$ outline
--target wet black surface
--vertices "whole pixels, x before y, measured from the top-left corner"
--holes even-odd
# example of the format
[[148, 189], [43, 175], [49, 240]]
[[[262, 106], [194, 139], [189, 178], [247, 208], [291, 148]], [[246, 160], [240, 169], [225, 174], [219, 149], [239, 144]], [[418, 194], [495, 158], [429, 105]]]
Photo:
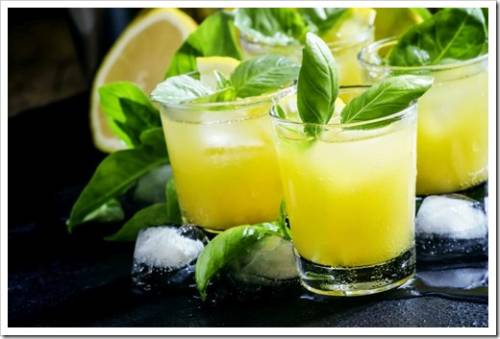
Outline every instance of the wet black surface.
[[[297, 286], [287, 286], [285, 293], [254, 292], [238, 298], [224, 297], [224, 292], [205, 304], [200, 301], [193, 288], [171, 290], [162, 295], [140, 295], [133, 292], [130, 284], [133, 244], [118, 244], [101, 241], [98, 235], [108, 233], [118, 226], [100, 227], [84, 227], [71, 236], [66, 233], [64, 223], [70, 208], [82, 187], [103, 155], [93, 148], [87, 125], [88, 93], [83, 94], [56, 104], [22, 114], [9, 120], [9, 235], [8, 318], [9, 326], [261, 326], [477, 326], [487, 326], [488, 309], [487, 300], [487, 288], [483, 286], [470, 290], [429, 287], [420, 279], [408, 287], [375, 296], [346, 299], [319, 298], [305, 293]], [[484, 258], [479, 258], [473, 263], [464, 263], [455, 267], [446, 266], [444, 276], [454, 269], [486, 270]], [[427, 281], [440, 281], [439, 267], [428, 264], [419, 266], [420, 271], [438, 271], [438, 275], [427, 275]], [[212, 287], [212, 291], [228, 287], [221, 283]]]

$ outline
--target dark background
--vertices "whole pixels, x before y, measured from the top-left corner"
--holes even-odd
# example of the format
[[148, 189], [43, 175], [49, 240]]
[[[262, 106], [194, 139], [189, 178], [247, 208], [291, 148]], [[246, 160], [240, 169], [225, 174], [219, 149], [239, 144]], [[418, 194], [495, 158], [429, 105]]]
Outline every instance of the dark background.
[[9, 75], [8, 83], [9, 95], [9, 117], [27, 109], [40, 106], [86, 91], [100, 62], [108, 49], [119, 34], [136, 13], [136, 9], [27, 9], [11, 9], [7, 10], [9, 19], [8, 25], [9, 37], [8, 45]]
[[85, 227], [79, 233], [67, 235], [65, 222], [72, 204], [104, 155], [93, 146], [89, 128], [89, 87], [101, 59], [121, 31], [138, 11], [133, 9], [9, 9], [8, 94], [9, 121], [8, 170], [8, 271], [8, 326], [487, 326], [487, 303], [428, 296], [414, 298], [405, 294], [392, 293], [371, 297], [332, 301], [318, 300], [311, 302], [310, 297], [293, 288], [286, 296], [258, 296], [256, 301], [244, 302], [237, 298], [230, 303], [201, 303], [193, 289], [171, 291], [161, 296], [147, 296], [134, 294], [131, 289], [130, 278], [133, 244], [104, 243], [100, 235], [107, 230]]

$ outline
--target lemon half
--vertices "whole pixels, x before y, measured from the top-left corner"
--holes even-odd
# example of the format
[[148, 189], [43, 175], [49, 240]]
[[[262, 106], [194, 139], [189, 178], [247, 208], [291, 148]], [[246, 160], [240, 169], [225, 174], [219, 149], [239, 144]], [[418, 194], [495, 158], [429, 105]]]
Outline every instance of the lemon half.
[[118, 81], [131, 81], [137, 84], [148, 94], [157, 83], [161, 81], [170, 62], [176, 51], [188, 36], [196, 29], [197, 25], [193, 19], [178, 9], [152, 9], [140, 14], [126, 29], [119, 37], [105, 57], [96, 74], [92, 88], [90, 114], [91, 128], [96, 147], [105, 152], [112, 152], [126, 147], [125, 143], [114, 134], [109, 125], [106, 117], [99, 107], [99, 100], [98, 89], [102, 84]]

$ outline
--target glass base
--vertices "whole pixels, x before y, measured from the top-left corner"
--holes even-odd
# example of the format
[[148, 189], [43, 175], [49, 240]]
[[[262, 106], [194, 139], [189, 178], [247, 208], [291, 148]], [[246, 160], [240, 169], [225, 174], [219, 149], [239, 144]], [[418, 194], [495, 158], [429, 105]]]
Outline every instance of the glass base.
[[317, 294], [333, 296], [358, 296], [374, 294], [395, 288], [403, 284], [415, 275], [415, 249], [413, 247], [397, 257], [377, 265], [354, 267], [333, 267], [325, 266], [313, 263], [301, 257], [295, 249], [297, 267], [302, 285], [308, 290]]

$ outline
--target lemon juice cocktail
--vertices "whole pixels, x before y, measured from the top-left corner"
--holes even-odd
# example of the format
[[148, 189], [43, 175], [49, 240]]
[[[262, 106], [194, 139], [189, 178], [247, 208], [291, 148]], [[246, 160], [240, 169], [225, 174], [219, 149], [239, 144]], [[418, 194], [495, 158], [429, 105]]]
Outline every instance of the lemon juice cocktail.
[[[328, 125], [316, 126], [324, 131], [314, 142], [306, 133], [308, 125], [280, 118], [274, 113], [275, 142], [279, 160], [287, 211], [290, 222], [293, 242], [299, 257], [298, 262], [303, 284], [313, 292], [337, 295], [352, 295], [372, 293], [399, 285], [414, 272], [414, 225], [416, 165], [416, 109], [414, 105], [382, 120], [393, 122], [384, 127], [364, 129], [373, 122], [341, 125], [334, 117]], [[293, 105], [283, 99], [280, 104], [290, 117], [296, 116]], [[341, 90], [340, 98], [346, 101], [361, 89]], [[362, 270], [371, 267], [379, 267], [379, 278], [374, 278], [375, 272], [363, 275]], [[332, 279], [319, 278], [316, 273], [326, 275], [335, 273]], [[381, 278], [389, 271], [396, 279]], [[349, 273], [353, 279], [348, 280]]]
[[271, 101], [268, 97], [258, 100], [253, 100], [244, 104], [195, 104], [176, 107], [166, 107], [162, 117], [168, 149], [182, 212], [186, 221], [215, 230], [222, 230], [232, 226], [274, 220], [277, 216], [282, 195], [281, 185], [275, 152], [272, 144], [270, 120], [267, 114], [271, 106]]
[[487, 58], [482, 58], [469, 65], [463, 65], [456, 68], [451, 67], [440, 72], [434, 72], [436, 80], [433, 88], [421, 99], [419, 107], [418, 138], [418, 172], [417, 189], [420, 194], [442, 193], [458, 191], [474, 186], [486, 180], [488, 176], [487, 170], [488, 158], [488, 85]]
[[276, 97], [282, 94], [297, 76], [298, 66], [287, 58], [278, 56], [263, 56], [242, 62], [228, 57], [209, 57], [196, 59], [197, 72], [171, 77], [158, 85], [151, 95], [160, 108], [163, 127], [180, 206], [184, 221], [217, 231], [244, 224], [252, 224], [275, 220], [278, 216], [282, 193], [280, 177], [273, 143], [271, 122], [268, 114]]
[[372, 294], [399, 286], [413, 275], [415, 269], [414, 232], [416, 163], [416, 102], [432, 85], [432, 78], [423, 76], [402, 76], [390, 78], [372, 86], [360, 86], [340, 87], [336, 62], [324, 41], [312, 33], [307, 33], [297, 85], [287, 95], [276, 100], [271, 113], [287, 213], [289, 218], [292, 239], [296, 252], [297, 266], [301, 282], [308, 290], [320, 294], [346, 296]]
[[420, 99], [418, 108], [417, 185], [417, 193], [425, 195], [455, 192], [467, 189], [487, 180], [488, 146], [488, 78], [487, 25], [480, 9], [457, 9], [449, 8], [440, 11], [420, 25], [410, 30], [400, 39], [384, 39], [367, 46], [359, 55], [367, 81], [374, 82], [398, 74], [424, 74], [434, 77], [434, 86]]
[[288, 131], [286, 123], [276, 123], [277, 143], [288, 213], [292, 227], [293, 242], [301, 256], [312, 262], [335, 267], [353, 267], [379, 264], [397, 257], [413, 247], [414, 227], [414, 205], [416, 166], [416, 133], [414, 107], [403, 120], [376, 131], [343, 130], [334, 125], [316, 142], [307, 146], [307, 138], [297, 138]]

